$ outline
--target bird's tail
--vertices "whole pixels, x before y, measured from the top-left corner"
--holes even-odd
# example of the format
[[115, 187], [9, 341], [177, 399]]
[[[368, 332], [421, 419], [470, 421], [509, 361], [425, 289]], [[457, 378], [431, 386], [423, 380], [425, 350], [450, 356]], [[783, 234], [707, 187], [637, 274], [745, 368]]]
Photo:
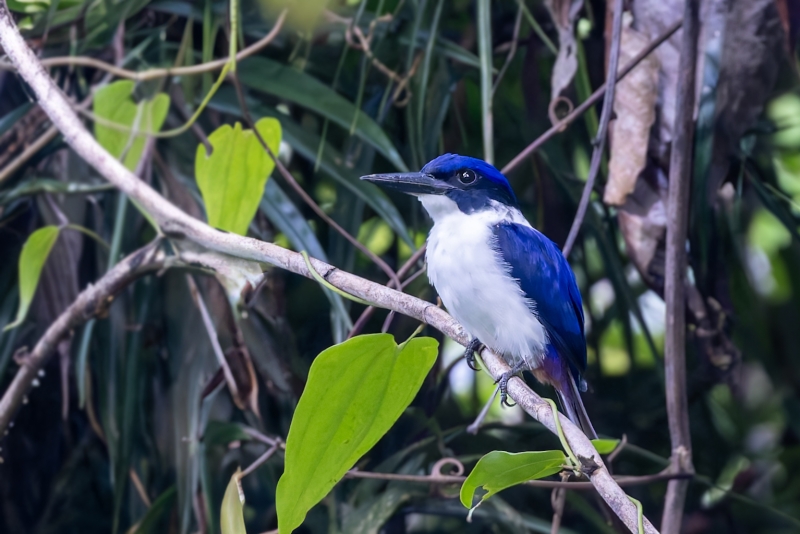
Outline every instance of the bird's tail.
[[589, 439], [597, 439], [597, 435], [588, 416], [581, 398], [580, 392], [574, 378], [570, 372], [566, 372], [566, 379], [560, 381], [560, 387], [555, 387], [563, 409], [567, 416], [572, 422], [580, 427]]

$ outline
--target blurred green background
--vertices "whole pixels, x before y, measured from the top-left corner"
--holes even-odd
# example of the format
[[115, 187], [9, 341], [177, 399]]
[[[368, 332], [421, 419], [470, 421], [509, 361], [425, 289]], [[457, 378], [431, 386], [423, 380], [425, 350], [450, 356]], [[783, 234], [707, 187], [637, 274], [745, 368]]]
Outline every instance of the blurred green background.
[[[219, 532], [219, 506], [231, 473], [266, 452], [257, 435], [285, 437], [310, 364], [319, 351], [345, 338], [364, 306], [325, 295], [316, 283], [273, 268], [247, 305], [239, 339], [224, 292], [212, 277], [193, 272], [225, 348], [247, 352], [258, 391], [255, 403], [239, 408], [226, 390], [212, 383], [218, 367], [183, 271], [142, 278], [119, 296], [107, 315], [77, 330], [47, 367], [0, 445], [0, 532]], [[559, 31], [540, 0], [311, 0], [242, 1], [239, 42], [246, 47], [268, 33], [282, 8], [289, 7], [287, 22], [274, 42], [237, 66], [252, 118], [276, 117], [282, 125], [281, 161], [324, 212], [397, 270], [424, 241], [429, 222], [415, 199], [386, 193], [357, 180], [362, 174], [418, 168], [444, 151], [485, 158], [486, 104], [491, 101], [493, 162], [500, 168], [551, 125], [548, 112]], [[688, 353], [690, 413], [697, 478], [690, 485], [684, 528], [685, 532], [800, 532], [800, 386], [800, 94], [792, 24], [800, 10], [784, 11], [785, 54], [738, 70], [722, 48], [700, 41], [704, 91], [695, 143], [695, 175], [689, 248], [692, 283], [712, 311], [711, 327], [690, 323]], [[585, 401], [598, 433], [630, 443], [613, 463], [615, 474], [644, 475], [662, 470], [670, 453], [663, 375], [664, 308], [658, 279], [642, 279], [616, 208], [601, 202], [608, 173], [606, 161], [571, 261], [584, 297], [590, 360]], [[12, 356], [20, 346], [31, 346], [73, 298], [121, 256], [149, 242], [154, 232], [136, 208], [106, 183], [54, 135], [0, 182], [0, 326], [13, 322], [19, 298], [17, 260], [26, 237], [43, 225], [72, 223], [91, 229], [115, 249], [110, 251], [82, 233], [63, 231], [53, 250], [25, 324], [0, 334], [0, 389], [6, 389], [18, 367]], [[228, 3], [215, 0], [19, 0], [9, 3], [39, 57], [90, 56], [134, 70], [199, 64], [228, 56]], [[463, 348], [443, 339], [441, 358], [409, 410], [358, 466], [363, 470], [426, 475], [441, 457], [456, 457], [469, 468], [486, 451], [558, 449], [558, 439], [517, 409], [492, 408], [487, 426], [475, 437], [464, 432], [493, 390], [490, 378], [459, 361]], [[454, 487], [348, 478], [312, 511], [299, 533], [550, 532], [550, 490], [512, 487], [483, 504], [469, 524]], [[528, 219], [560, 246], [566, 239], [588, 171], [599, 105], [541, 147], [508, 175]], [[385, 274], [317, 215], [282, 177], [274, 171], [248, 234], [309, 254], [382, 284]], [[202, 219], [205, 209], [193, 174], [196, 146], [220, 125], [244, 121], [233, 84], [228, 80], [213, 97], [192, 130], [159, 140], [138, 164], [143, 178], [181, 208]], [[50, 126], [13, 70], [0, 70], [0, 173]], [[606, 3], [595, 0], [576, 11], [577, 75], [562, 94], [578, 104], [605, 80]], [[211, 87], [217, 72], [135, 83], [136, 102], [165, 91], [171, 99], [164, 130], [184, 125]], [[275, 486], [284, 466], [278, 454], [244, 480], [248, 533], [276, 529]], [[570, 491], [561, 532], [615, 532], [593, 493]], [[113, 78], [97, 68], [63, 65], [50, 70], [67, 95], [80, 102]], [[657, 525], [667, 483], [662, 482], [627, 489]], [[747, 121], [735, 113], [744, 101], [730, 98], [729, 84], [755, 78], [762, 67], [770, 79], [745, 96], [756, 104]], [[418, 326], [414, 321], [397, 316], [388, 330], [402, 341]], [[433, 302], [436, 298], [423, 273], [405, 291]], [[379, 332], [387, 314], [379, 309], [361, 331]], [[648, 166], [664, 175], [668, 159], [650, 154]], [[480, 84], [487, 71], [496, 86], [490, 99]], [[767, 12], [782, 2], [758, 2]], [[488, 43], [491, 54], [479, 54], [480, 42]]]

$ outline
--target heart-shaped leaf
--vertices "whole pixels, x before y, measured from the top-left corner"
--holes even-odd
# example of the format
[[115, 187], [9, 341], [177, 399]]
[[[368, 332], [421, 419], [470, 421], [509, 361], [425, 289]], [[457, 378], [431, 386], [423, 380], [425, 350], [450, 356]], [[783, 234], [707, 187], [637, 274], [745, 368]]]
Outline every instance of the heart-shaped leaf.
[[129, 131], [95, 122], [95, 135], [99, 143], [116, 158], [123, 158], [123, 163], [130, 171], [135, 169], [141, 157], [147, 133], [157, 133], [161, 128], [166, 117], [170, 101], [169, 97], [163, 93], [159, 93], [151, 100], [135, 103], [131, 97], [134, 87], [134, 81], [124, 80], [107, 85], [96, 92], [93, 102], [94, 115], [130, 129]]
[[[473, 509], [493, 495], [509, 487], [531, 480], [539, 479], [559, 472], [566, 460], [564, 452], [556, 450], [549, 451], [536, 451], [517, 453], [511, 453], [500, 451], [493, 451], [482, 457], [462, 485], [460, 493], [460, 500], [465, 507]], [[478, 487], [483, 487], [487, 492], [473, 508], [472, 504], [475, 492]]]
[[279, 533], [289, 534], [302, 523], [308, 510], [320, 501], [345, 474], [391, 427], [414, 398], [438, 354], [438, 342], [431, 338], [416, 338], [398, 346], [390, 334], [375, 334], [356, 337], [323, 351], [312, 364], [307, 383], [292, 420], [286, 443], [285, 471], [278, 484], [276, 501]]
[[19, 274], [19, 289], [20, 301], [15, 321], [5, 326], [3, 330], [5, 331], [20, 325], [25, 318], [36, 290], [42, 269], [59, 234], [59, 228], [55, 226], [46, 226], [37, 230], [30, 235], [23, 246], [18, 264]]
[[[234, 127], [223, 125], [208, 137], [214, 151], [209, 155], [202, 144], [198, 146], [195, 163], [195, 172], [197, 183], [204, 199], [209, 225], [244, 236], [258, 208], [268, 178], [276, 164], [265, 150], [252, 130], [243, 130], [241, 124], [237, 122]], [[281, 137], [280, 123], [274, 118], [263, 118], [256, 123], [256, 128], [274, 155], [278, 153]]]

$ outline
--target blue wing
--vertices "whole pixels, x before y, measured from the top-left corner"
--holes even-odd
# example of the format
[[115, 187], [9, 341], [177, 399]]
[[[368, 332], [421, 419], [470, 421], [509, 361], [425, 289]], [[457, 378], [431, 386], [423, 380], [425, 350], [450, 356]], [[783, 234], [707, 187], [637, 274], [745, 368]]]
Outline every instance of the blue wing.
[[578, 384], [581, 384], [580, 375], [586, 368], [586, 345], [584, 333], [584, 317], [580, 293], [570, 266], [554, 243], [535, 229], [518, 224], [503, 222], [493, 228], [498, 252], [511, 267], [511, 276], [518, 280], [527, 297], [535, 302], [537, 316], [548, 332], [550, 341], [560, 356], [565, 357]]

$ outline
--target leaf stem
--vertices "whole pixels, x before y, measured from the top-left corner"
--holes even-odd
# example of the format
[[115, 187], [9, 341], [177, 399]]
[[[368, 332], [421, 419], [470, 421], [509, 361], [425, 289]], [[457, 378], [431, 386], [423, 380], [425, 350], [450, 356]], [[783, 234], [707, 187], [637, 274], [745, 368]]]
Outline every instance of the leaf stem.
[[577, 475], [581, 475], [581, 463], [574, 454], [565, 436], [560, 421], [560, 414], [554, 401], [551, 399], [542, 397], [542, 399], [551, 406], [558, 437], [571, 462], [573, 465], [573, 470]]

